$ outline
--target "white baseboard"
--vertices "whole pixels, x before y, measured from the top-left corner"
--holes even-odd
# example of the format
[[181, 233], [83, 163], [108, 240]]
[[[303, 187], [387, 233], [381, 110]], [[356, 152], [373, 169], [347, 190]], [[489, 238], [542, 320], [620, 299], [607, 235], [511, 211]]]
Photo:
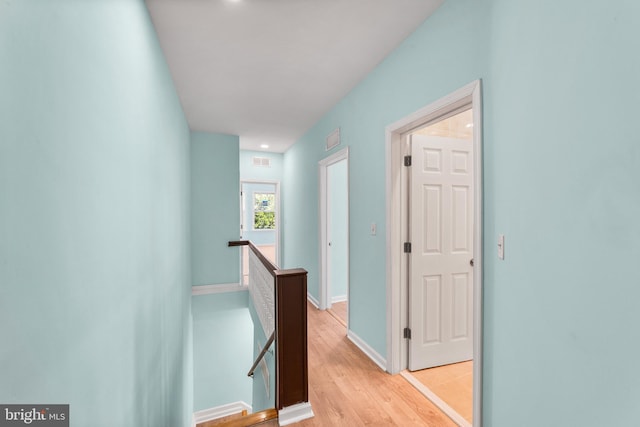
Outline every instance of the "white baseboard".
[[231, 284], [222, 284], [202, 285], [192, 286], [192, 295], [202, 295], [222, 293], [230, 292], [247, 291], [249, 287], [243, 286], [238, 283], [233, 283]]
[[405, 370], [400, 372], [400, 375], [404, 378], [422, 394], [443, 412], [454, 422], [460, 427], [472, 427], [472, 425], [432, 391], [426, 386], [419, 381], [409, 372]]
[[308, 301], [317, 309], [319, 309], [319, 301], [315, 298], [309, 293], [308, 292], [307, 297]]
[[304, 402], [283, 408], [282, 410], [278, 411], [278, 422], [280, 426], [284, 426], [301, 421], [305, 419], [311, 418], [315, 415], [312, 410], [310, 402]]
[[252, 407], [243, 401], [235, 402], [195, 412], [193, 415], [193, 422], [192, 426], [194, 427], [198, 424], [231, 415], [242, 412], [243, 410], [247, 410], [250, 414], [252, 411]]
[[352, 331], [348, 329], [347, 334], [347, 338], [351, 341], [366, 355], [377, 365], [384, 371], [386, 372], [386, 360], [363, 340], [359, 337]]
[[343, 295], [339, 296], [335, 296], [331, 298], [332, 305], [334, 303], [344, 302], [348, 300], [348, 296], [346, 295]]

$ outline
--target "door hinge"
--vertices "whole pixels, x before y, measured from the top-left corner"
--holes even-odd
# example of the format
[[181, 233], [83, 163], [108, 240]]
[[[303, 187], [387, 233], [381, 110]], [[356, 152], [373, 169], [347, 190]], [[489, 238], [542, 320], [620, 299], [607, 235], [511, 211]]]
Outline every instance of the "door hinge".
[[405, 327], [403, 331], [403, 337], [407, 339], [411, 339], [411, 329], [407, 327]]
[[406, 155], [408, 156], [404, 156], [404, 166], [408, 166], [407, 167], [412, 165], [412, 156], [410, 155]]
[[412, 248], [411, 246], [411, 242], [405, 242], [404, 245], [404, 253], [411, 253]]

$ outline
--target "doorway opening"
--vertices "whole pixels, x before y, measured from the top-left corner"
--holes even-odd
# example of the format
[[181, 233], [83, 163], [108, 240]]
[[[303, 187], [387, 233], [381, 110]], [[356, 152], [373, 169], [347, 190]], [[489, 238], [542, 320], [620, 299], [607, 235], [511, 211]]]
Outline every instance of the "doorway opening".
[[[392, 373], [399, 372], [461, 426], [481, 426], [482, 260], [482, 166], [480, 81], [476, 81], [398, 122], [387, 127], [387, 165], [388, 271], [387, 275], [388, 327], [387, 370]], [[453, 392], [454, 403], [441, 386], [448, 381], [458, 382], [457, 386], [468, 389], [467, 398], [459, 398], [465, 393]], [[420, 370], [433, 367], [430, 373]], [[406, 370], [419, 371], [412, 375]], [[448, 388], [457, 387], [449, 382]]]
[[348, 154], [348, 147], [319, 162], [320, 196], [320, 224], [321, 282], [319, 308], [329, 310], [332, 315], [348, 329], [349, 319], [349, 171]]
[[[274, 181], [263, 181], [241, 180], [241, 239], [249, 240], [260, 249], [267, 259], [279, 266], [280, 228], [280, 204], [279, 183]], [[249, 273], [248, 256], [248, 246], [242, 246], [242, 285], [247, 286]]]

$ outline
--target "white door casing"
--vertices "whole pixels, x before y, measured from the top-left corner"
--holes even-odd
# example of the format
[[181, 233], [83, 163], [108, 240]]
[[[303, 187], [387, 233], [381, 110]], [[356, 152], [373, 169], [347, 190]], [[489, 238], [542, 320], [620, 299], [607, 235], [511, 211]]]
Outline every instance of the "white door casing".
[[395, 374], [408, 368], [408, 340], [403, 337], [403, 328], [408, 326], [408, 287], [409, 275], [407, 257], [402, 250], [403, 243], [407, 241], [408, 193], [406, 187], [408, 168], [403, 165], [403, 157], [410, 154], [405, 143], [407, 135], [428, 124], [437, 122], [447, 115], [466, 107], [473, 108], [473, 134], [475, 187], [474, 196], [474, 235], [473, 304], [474, 308], [473, 397], [473, 427], [482, 427], [483, 351], [483, 223], [482, 146], [482, 80], [475, 80], [466, 85], [387, 126], [386, 131], [385, 155], [386, 161], [386, 201], [387, 277], [387, 352], [383, 364], [388, 372]]
[[[338, 151], [319, 161], [319, 236], [320, 249], [319, 247], [320, 263], [319, 280], [320, 284], [319, 295], [317, 301], [310, 293], [307, 297], [323, 311], [331, 306], [331, 296], [329, 290], [329, 246], [328, 203], [328, 170], [330, 166], [346, 159], [347, 171], [346, 183], [347, 187], [347, 201], [349, 200], [349, 146]], [[347, 221], [346, 244], [346, 283], [347, 302], [349, 298], [349, 207], [347, 202], [346, 210]]]
[[409, 321], [411, 332], [409, 344], [409, 370], [416, 370], [473, 359], [473, 269], [471, 262], [473, 255], [473, 140], [446, 138], [412, 134], [411, 138], [410, 227], [412, 249], [410, 254]]
[[348, 243], [348, 203], [347, 160], [343, 159], [327, 167], [327, 236], [328, 243], [327, 252], [327, 308], [331, 308], [333, 303], [347, 301], [347, 295], [348, 271], [346, 263], [348, 259], [347, 247]]

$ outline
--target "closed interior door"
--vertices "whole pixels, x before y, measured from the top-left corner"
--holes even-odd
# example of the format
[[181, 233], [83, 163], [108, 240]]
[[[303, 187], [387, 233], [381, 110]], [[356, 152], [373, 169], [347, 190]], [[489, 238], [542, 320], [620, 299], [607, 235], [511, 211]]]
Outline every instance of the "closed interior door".
[[409, 370], [416, 370], [469, 360], [473, 359], [473, 217], [473, 147], [472, 140], [438, 137], [412, 134], [410, 138], [412, 158], [410, 177], [410, 233], [412, 246], [410, 255], [409, 320], [411, 335], [409, 342]]

